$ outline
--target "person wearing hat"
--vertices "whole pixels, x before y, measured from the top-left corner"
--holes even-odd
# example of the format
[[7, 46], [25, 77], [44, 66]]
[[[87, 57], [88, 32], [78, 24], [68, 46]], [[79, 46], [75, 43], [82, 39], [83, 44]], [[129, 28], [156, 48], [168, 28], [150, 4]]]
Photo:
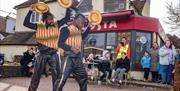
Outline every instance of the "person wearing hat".
[[39, 53], [36, 58], [36, 62], [34, 70], [34, 73], [32, 77], [30, 85], [28, 89], [28, 91], [36, 91], [38, 87], [40, 81], [41, 75], [43, 72], [43, 70], [46, 65], [46, 63], [48, 63], [50, 67], [52, 75], [52, 79], [53, 91], [55, 91], [54, 85], [58, 78], [60, 73], [59, 57], [57, 53], [57, 49], [58, 49], [56, 41], [57, 43], [59, 39], [59, 28], [63, 25], [67, 23], [70, 19], [71, 11], [68, 7], [66, 10], [66, 14], [65, 17], [60, 20], [56, 21], [55, 23], [54, 18], [54, 17], [52, 13], [48, 10], [46, 12], [42, 12], [39, 10], [38, 9], [38, 5], [36, 4], [36, 12], [41, 12], [42, 14], [42, 21], [39, 23], [32, 23], [30, 22], [31, 16], [34, 11], [33, 7], [35, 7], [33, 4], [31, 8], [25, 18], [24, 23], [23, 25], [31, 29], [37, 30], [36, 31], [36, 36], [35, 38], [38, 44], [37, 47], [39, 51]]
[[[77, 13], [73, 19], [69, 24], [68, 26], [64, 27], [59, 31], [61, 31], [58, 46], [62, 49], [60, 54], [66, 59], [64, 60], [62, 60], [62, 66], [60, 66], [64, 68], [61, 69], [62, 71], [61, 79], [59, 79], [58, 83], [55, 87], [59, 89], [56, 91], [62, 91], [65, 84], [70, 74], [73, 73], [74, 76], [80, 87], [80, 91], [87, 91], [87, 74], [84, 66], [82, 62], [82, 54], [81, 50], [82, 46], [81, 43], [87, 36], [91, 29], [90, 26], [90, 24], [88, 24], [88, 20], [85, 17], [85, 16], [79, 13]], [[81, 30], [84, 30], [84, 32], [79, 31]]]

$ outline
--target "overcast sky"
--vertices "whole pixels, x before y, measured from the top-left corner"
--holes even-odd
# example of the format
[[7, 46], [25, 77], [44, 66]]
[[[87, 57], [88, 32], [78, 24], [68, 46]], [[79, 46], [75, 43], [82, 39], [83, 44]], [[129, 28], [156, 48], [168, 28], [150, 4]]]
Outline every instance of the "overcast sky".
[[[150, 15], [151, 17], [155, 17], [159, 19], [166, 33], [167, 31], [168, 33], [168, 26], [163, 22], [167, 16], [167, 12], [166, 7], [165, 8], [167, 2], [172, 1], [172, 0], [151, 0], [151, 8]], [[8, 12], [12, 12], [16, 13], [16, 12], [13, 8], [14, 6], [26, 1], [28, 0], [0, 0], [0, 10], [2, 10]], [[0, 11], [0, 15], [6, 16], [7, 14], [8, 13], [4, 13]], [[11, 16], [15, 17], [15, 15], [11, 14]], [[173, 0], [173, 3], [175, 1], [177, 0]]]

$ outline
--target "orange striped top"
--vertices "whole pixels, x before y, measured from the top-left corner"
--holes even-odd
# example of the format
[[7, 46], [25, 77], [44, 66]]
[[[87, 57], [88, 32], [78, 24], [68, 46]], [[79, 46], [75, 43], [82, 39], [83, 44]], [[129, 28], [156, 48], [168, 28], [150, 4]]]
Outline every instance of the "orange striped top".
[[37, 42], [38, 42], [51, 48], [58, 49], [58, 45], [59, 37], [60, 33], [58, 29], [58, 25], [56, 23], [55, 26], [50, 27], [46, 28], [46, 25], [44, 23], [40, 23], [38, 24], [37, 25], [36, 37], [35, 37]]
[[[70, 33], [68, 39], [67, 37], [66, 44], [68, 45], [78, 47], [81, 51], [81, 46], [82, 40], [81, 31], [78, 30], [75, 26], [71, 25], [68, 27]], [[59, 49], [61, 55], [64, 55], [64, 50], [63, 49]]]

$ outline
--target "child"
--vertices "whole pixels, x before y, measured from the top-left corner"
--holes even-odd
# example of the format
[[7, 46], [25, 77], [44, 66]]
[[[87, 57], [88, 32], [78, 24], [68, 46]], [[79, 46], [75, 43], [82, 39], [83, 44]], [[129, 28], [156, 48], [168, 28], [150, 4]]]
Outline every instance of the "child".
[[151, 58], [148, 52], [149, 51], [145, 51], [144, 55], [141, 60], [141, 64], [144, 70], [144, 81], [148, 81], [148, 78], [151, 65]]

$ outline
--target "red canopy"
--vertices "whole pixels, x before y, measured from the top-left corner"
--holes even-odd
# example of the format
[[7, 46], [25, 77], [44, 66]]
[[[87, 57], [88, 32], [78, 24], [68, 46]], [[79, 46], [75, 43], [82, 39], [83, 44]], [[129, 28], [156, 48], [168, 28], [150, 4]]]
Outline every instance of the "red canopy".
[[93, 29], [92, 27], [92, 32], [100, 32], [111, 31], [115, 31], [130, 30], [130, 31], [133, 30], [147, 31], [154, 32], [159, 32], [159, 29], [163, 29], [162, 28], [158, 19], [149, 17], [139, 16], [133, 14], [135, 13], [131, 10], [125, 10], [127, 11], [114, 12], [106, 13], [102, 13], [103, 20], [101, 24], [96, 26]]

